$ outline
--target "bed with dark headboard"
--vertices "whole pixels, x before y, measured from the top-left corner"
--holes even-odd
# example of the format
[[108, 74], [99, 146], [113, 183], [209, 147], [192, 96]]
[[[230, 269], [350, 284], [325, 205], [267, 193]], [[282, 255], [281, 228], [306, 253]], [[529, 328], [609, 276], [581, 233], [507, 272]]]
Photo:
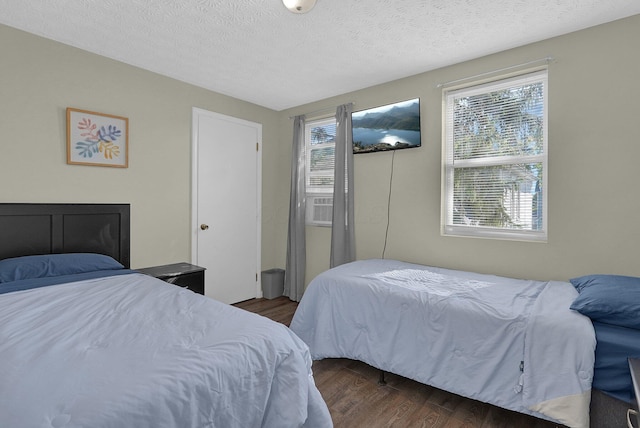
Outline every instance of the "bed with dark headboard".
[[137, 427], [236, 426], [307, 426], [330, 427], [332, 423], [327, 407], [313, 381], [309, 351], [305, 344], [283, 325], [130, 269], [130, 208], [128, 204], [17, 204], [1, 203], [0, 208], [0, 387], [0, 427], [45, 426]]
[[0, 203], [0, 259], [38, 254], [77, 253], [95, 253], [107, 255], [122, 263], [126, 268], [130, 268], [130, 204], [92, 204], [18, 203]]

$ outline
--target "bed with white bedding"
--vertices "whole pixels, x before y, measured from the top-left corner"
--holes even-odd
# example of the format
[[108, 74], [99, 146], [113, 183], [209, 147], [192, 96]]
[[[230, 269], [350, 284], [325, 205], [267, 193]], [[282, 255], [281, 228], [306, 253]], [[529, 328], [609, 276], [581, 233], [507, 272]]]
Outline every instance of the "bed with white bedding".
[[594, 363], [595, 336], [590, 320], [569, 308], [578, 293], [570, 283], [529, 281], [436, 268], [390, 260], [363, 260], [339, 266], [321, 274], [310, 283], [292, 320], [291, 329], [308, 344], [313, 359], [344, 358], [359, 360], [385, 371], [395, 373], [450, 392], [574, 427], [588, 427], [590, 397]]
[[148, 276], [130, 271], [130, 273], [0, 294], [0, 426], [7, 427], [261, 427], [332, 426], [327, 409], [313, 381], [308, 347], [283, 325]]
[[0, 427], [184, 428], [191, 427], [331, 427], [332, 423], [327, 407], [314, 383], [308, 347], [284, 325], [128, 269], [129, 265], [129, 204], [10, 204], [0, 203]]

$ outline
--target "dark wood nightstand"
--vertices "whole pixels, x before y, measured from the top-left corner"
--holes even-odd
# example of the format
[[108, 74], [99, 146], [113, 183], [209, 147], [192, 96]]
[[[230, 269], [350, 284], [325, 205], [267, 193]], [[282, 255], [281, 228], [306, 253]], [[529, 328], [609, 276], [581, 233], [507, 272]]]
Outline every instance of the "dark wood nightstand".
[[191, 290], [197, 293], [204, 295], [204, 274], [205, 268], [184, 262], [179, 263], [150, 267], [140, 269], [136, 269], [138, 272], [155, 277], [162, 280]]

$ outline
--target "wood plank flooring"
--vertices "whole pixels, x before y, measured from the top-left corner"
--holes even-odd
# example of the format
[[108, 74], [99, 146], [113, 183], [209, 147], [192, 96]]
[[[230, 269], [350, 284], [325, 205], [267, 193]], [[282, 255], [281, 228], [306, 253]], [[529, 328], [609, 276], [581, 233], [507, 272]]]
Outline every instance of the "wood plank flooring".
[[[387, 386], [378, 386], [379, 370], [361, 362], [345, 359], [326, 359], [314, 362], [313, 369], [316, 384], [327, 404], [336, 428], [351, 427], [404, 427], [461, 428], [546, 428], [560, 427], [557, 424], [466, 398], [434, 388], [394, 374], [386, 374]], [[253, 299], [234, 305], [259, 314], [288, 326], [298, 305], [285, 297], [274, 299]]]

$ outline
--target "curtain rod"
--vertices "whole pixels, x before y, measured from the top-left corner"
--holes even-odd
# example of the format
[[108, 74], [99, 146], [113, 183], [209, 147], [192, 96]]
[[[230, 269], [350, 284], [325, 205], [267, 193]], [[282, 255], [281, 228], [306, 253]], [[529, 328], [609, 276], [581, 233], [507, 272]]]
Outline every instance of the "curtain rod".
[[544, 62], [548, 64], [554, 60], [554, 56], [546, 56], [548, 57], [538, 59], [515, 65], [479, 74], [476, 75], [437, 84], [436, 87], [440, 88], [454, 84], [477, 78], [486, 76], [492, 74], [510, 70], [522, 67], [539, 63]]
[[[336, 106], [329, 106], [310, 112], [306, 113], [302, 113], [306, 116], [316, 115], [320, 113], [328, 112], [333, 111], [338, 107]], [[355, 102], [351, 101], [343, 104], [350, 104], [355, 107]], [[289, 119], [292, 119], [299, 115], [294, 115], [296, 116], [289, 116]]]

